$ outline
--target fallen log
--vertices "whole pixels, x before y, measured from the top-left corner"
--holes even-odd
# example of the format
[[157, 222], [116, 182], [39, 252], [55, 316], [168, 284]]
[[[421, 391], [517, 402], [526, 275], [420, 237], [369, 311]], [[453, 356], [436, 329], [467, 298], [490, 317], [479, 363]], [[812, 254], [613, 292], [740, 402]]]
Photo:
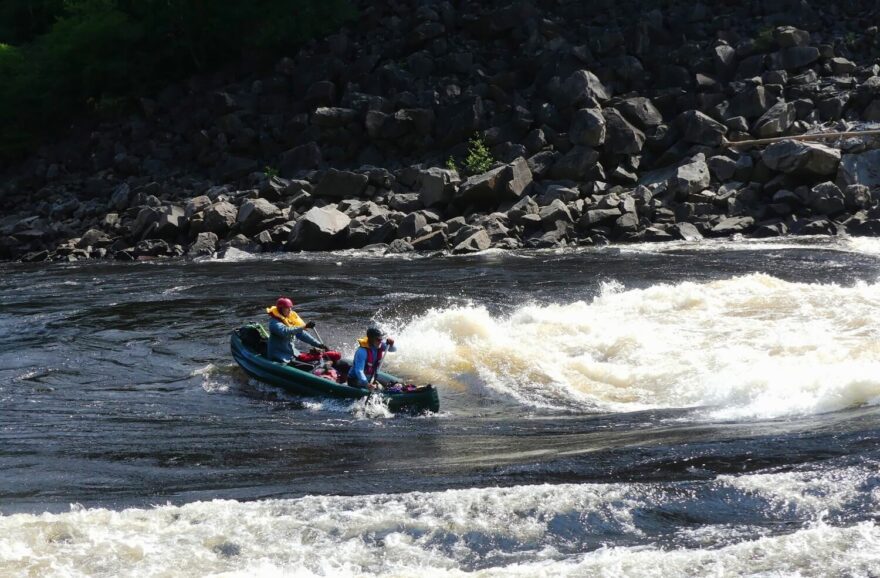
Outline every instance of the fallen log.
[[797, 135], [759, 139], [740, 141], [728, 141], [724, 139], [723, 145], [728, 147], [737, 148], [747, 146], [762, 146], [772, 144], [778, 142], [791, 140], [798, 141], [811, 141], [842, 138], [865, 136], [880, 136], [880, 129], [876, 130], [822, 133]]

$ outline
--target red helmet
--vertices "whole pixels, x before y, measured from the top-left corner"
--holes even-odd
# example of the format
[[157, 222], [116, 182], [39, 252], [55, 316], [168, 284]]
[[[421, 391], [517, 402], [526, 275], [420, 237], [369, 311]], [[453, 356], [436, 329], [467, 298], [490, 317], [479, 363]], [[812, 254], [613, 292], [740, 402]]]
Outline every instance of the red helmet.
[[276, 306], [278, 309], [287, 308], [292, 308], [294, 304], [292, 300], [288, 298], [284, 297], [280, 297], [276, 302]]

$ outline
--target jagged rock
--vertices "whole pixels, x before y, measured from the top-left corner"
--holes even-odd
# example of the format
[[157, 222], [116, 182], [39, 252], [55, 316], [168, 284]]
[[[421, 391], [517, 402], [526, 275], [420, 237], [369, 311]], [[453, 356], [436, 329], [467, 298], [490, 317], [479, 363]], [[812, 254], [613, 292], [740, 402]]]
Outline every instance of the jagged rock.
[[398, 194], [395, 194], [390, 197], [389, 206], [394, 210], [409, 213], [424, 208], [419, 193], [402, 193]]
[[76, 246], [79, 248], [94, 247], [92, 248], [105, 247], [111, 243], [111, 239], [102, 231], [98, 229], [88, 229], [82, 236]]
[[845, 198], [843, 193], [833, 182], [826, 182], [815, 185], [811, 190], [806, 204], [818, 214], [833, 215], [839, 214], [845, 210]]
[[721, 236], [747, 232], [753, 227], [755, 222], [753, 217], [747, 216], [739, 216], [735, 217], [727, 217], [723, 219], [710, 230], [715, 235]]
[[820, 56], [818, 48], [809, 46], [792, 46], [779, 51], [770, 55], [770, 65], [772, 69], [777, 70], [781, 69], [789, 71], [799, 69], [810, 65], [817, 61]]
[[731, 101], [728, 113], [731, 117], [736, 117], [741, 116], [747, 119], [756, 119], [765, 113], [770, 107], [767, 91], [764, 86], [748, 85], [735, 94]]
[[129, 207], [132, 195], [131, 190], [128, 184], [122, 183], [114, 189], [109, 202], [109, 208], [116, 210], [121, 211]]
[[709, 169], [704, 154], [700, 153], [676, 168], [668, 181], [668, 186], [670, 190], [679, 194], [679, 197], [685, 197], [688, 195], [701, 192], [708, 187], [711, 181]]
[[667, 228], [667, 232], [675, 238], [678, 239], [688, 241], [695, 241], [702, 240], [703, 236], [697, 228], [696, 226], [690, 223], [677, 223]]
[[722, 155], [719, 155], [708, 158], [707, 164], [711, 172], [718, 181], [724, 182], [733, 179], [737, 168], [737, 162], [732, 158]]
[[679, 118], [686, 142], [711, 146], [717, 146], [721, 144], [727, 132], [727, 128], [707, 115], [696, 110], [690, 110], [681, 114]]
[[546, 230], [555, 230], [559, 223], [572, 223], [573, 219], [567, 206], [560, 199], [555, 199], [548, 205], [540, 209], [539, 216], [543, 225]]
[[472, 253], [482, 251], [489, 249], [491, 245], [491, 240], [488, 234], [485, 230], [481, 229], [479, 231], [475, 232], [459, 243], [453, 248], [453, 254]]
[[210, 206], [204, 213], [204, 222], [203, 226], [206, 232], [211, 232], [219, 236], [223, 236], [235, 224], [238, 213], [238, 209], [230, 203], [225, 201], [220, 201]]
[[582, 146], [575, 146], [564, 155], [558, 158], [550, 169], [549, 176], [554, 179], [580, 181], [589, 180], [589, 177], [599, 158], [599, 153], [591, 148]]
[[446, 236], [442, 230], [437, 230], [415, 239], [411, 243], [414, 249], [420, 251], [433, 251], [442, 250], [447, 247], [447, 240]]
[[194, 257], [199, 256], [208, 256], [212, 255], [216, 252], [218, 243], [218, 237], [214, 233], [208, 232], [204, 232], [198, 234], [194, 242], [190, 244], [186, 251], [187, 255]]
[[605, 120], [601, 110], [597, 109], [586, 109], [579, 110], [574, 113], [572, 123], [568, 134], [569, 138], [574, 145], [582, 145], [590, 147], [595, 147], [601, 145], [605, 139]]
[[837, 184], [842, 187], [847, 187], [851, 185], [862, 185], [872, 188], [880, 186], [880, 148], [857, 154], [847, 154], [842, 156], [837, 176]]
[[186, 205], [184, 214], [187, 219], [191, 219], [196, 214], [205, 211], [212, 203], [211, 199], [205, 195], [200, 195], [189, 200]]
[[176, 237], [184, 232], [187, 225], [187, 219], [185, 215], [185, 208], [173, 204], [162, 209], [156, 221], [155, 235], [166, 240], [173, 241]]
[[820, 176], [834, 174], [840, 164], [841, 156], [840, 151], [817, 143], [786, 140], [769, 145], [762, 153], [762, 159], [769, 168], [785, 173], [806, 173]]
[[353, 172], [334, 169], [331, 168], [324, 173], [315, 190], [314, 195], [320, 197], [343, 198], [362, 196], [369, 180], [367, 175]]
[[606, 151], [612, 154], [629, 155], [640, 154], [645, 142], [645, 137], [644, 133], [631, 124], [614, 108], [603, 109], [606, 126], [606, 135], [604, 147]]
[[431, 167], [421, 174], [419, 198], [423, 206], [428, 207], [440, 206], [448, 203], [452, 198], [460, 181], [460, 178], [457, 172], [453, 170]]
[[323, 157], [321, 149], [316, 142], [311, 142], [295, 147], [283, 153], [280, 158], [279, 167], [279, 172], [282, 177], [292, 177], [300, 170], [317, 168], [323, 161]]
[[619, 208], [615, 207], [613, 208], [588, 210], [578, 221], [578, 226], [583, 230], [588, 230], [597, 225], [608, 222], [614, 221], [622, 215], [622, 212]]
[[309, 251], [329, 250], [339, 245], [341, 241], [345, 239], [351, 219], [343, 213], [332, 207], [327, 206], [322, 208], [316, 207], [312, 208], [299, 219], [291, 232], [289, 241], [292, 248]]
[[532, 182], [532, 174], [525, 159], [519, 158], [510, 164], [495, 168], [485, 173], [468, 178], [460, 187], [456, 196], [456, 200], [461, 203], [470, 203], [481, 205], [496, 204], [505, 200], [515, 200], [519, 199]]
[[388, 249], [388, 253], [399, 254], [406, 253], [414, 251], [413, 245], [403, 239], [395, 239], [389, 244]]
[[427, 221], [424, 215], [418, 212], [413, 212], [406, 215], [398, 224], [398, 228], [397, 232], [398, 238], [412, 238], [423, 228], [427, 225]]
[[255, 199], [250, 199], [244, 202], [239, 209], [236, 221], [245, 235], [253, 235], [277, 223], [273, 223], [272, 221], [281, 217], [282, 213], [280, 209], [265, 199], [259, 198]]
[[755, 123], [753, 127], [752, 132], [761, 138], [768, 138], [782, 135], [788, 130], [797, 118], [794, 104], [780, 100], [764, 113]]
[[810, 33], [804, 30], [798, 29], [792, 26], [781, 26], [774, 29], [772, 34], [775, 41], [779, 46], [785, 48], [789, 47], [804, 46], [810, 42]]
[[566, 80], [562, 86], [561, 98], [564, 106], [576, 107], [582, 104], [590, 104], [594, 102], [604, 102], [611, 98], [611, 93], [593, 73], [587, 70], [578, 70], [571, 74]]
[[631, 97], [621, 101], [616, 107], [630, 122], [640, 129], [644, 130], [658, 126], [663, 123], [663, 118], [661, 113], [659, 112], [650, 99], [643, 97]]
[[138, 213], [130, 228], [131, 234], [133, 239], [142, 239], [152, 234], [155, 229], [161, 213], [159, 210], [151, 207], [143, 207]]
[[323, 106], [332, 106], [336, 100], [336, 88], [333, 82], [327, 81], [319, 81], [314, 83], [308, 88], [304, 98], [306, 105], [312, 108]]
[[480, 127], [483, 115], [483, 107], [482, 100], [477, 96], [464, 99], [459, 102], [441, 109], [437, 119], [438, 141], [441, 146], [450, 146], [464, 141], [471, 137]]
[[848, 185], [844, 191], [845, 202], [847, 209], [854, 210], [866, 209], [873, 205], [873, 197], [870, 188], [864, 185]]

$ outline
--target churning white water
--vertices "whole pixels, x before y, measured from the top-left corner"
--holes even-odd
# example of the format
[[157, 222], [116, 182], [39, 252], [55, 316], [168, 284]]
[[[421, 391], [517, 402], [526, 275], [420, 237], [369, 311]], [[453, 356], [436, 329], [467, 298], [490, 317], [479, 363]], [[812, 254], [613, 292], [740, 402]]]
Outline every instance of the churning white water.
[[643, 289], [627, 289], [611, 283], [591, 302], [522, 305], [507, 315], [497, 316], [480, 306], [462, 306], [431, 310], [400, 327], [401, 351], [388, 362], [427, 380], [446, 383], [451, 379], [538, 407], [573, 407], [611, 411], [708, 406], [714, 418], [731, 419], [813, 414], [878, 402], [880, 390], [880, 284], [835, 285], [787, 282], [762, 273], [716, 281], [656, 285]]
[[[824, 474], [788, 473], [727, 476], [702, 484], [619, 484], [545, 485], [354, 497], [314, 497], [246, 503], [224, 500], [118, 511], [76, 508], [65, 514], [22, 514], [0, 517], [0, 575], [115, 576], [359, 576], [464, 575], [466, 570], [481, 576], [681, 576], [685, 575], [820, 576], [868, 576], [880, 569], [880, 528], [869, 520], [838, 526], [821, 520], [828, 510], [851, 508], [860, 498], [864, 508], [880, 512], [880, 495], [860, 496], [860, 487], [873, 473], [855, 467]], [[642, 519], [646, 512], [677, 509], [675, 505], [697, 500], [738, 503], [761, 502], [764, 517], [785, 516], [802, 520], [798, 527], [772, 534], [747, 524], [709, 524], [680, 529], [669, 547], [658, 547]]]

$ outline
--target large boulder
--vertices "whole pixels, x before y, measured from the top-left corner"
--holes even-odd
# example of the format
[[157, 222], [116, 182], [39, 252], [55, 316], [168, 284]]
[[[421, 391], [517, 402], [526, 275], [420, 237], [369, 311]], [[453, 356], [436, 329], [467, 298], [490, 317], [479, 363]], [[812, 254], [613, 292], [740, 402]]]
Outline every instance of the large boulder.
[[789, 174], [794, 173], [802, 173], [821, 176], [834, 174], [837, 170], [841, 159], [841, 151], [816, 143], [787, 140], [771, 144], [762, 152], [762, 160], [771, 169]]
[[310, 142], [285, 151], [281, 156], [279, 163], [279, 171], [282, 177], [293, 177], [299, 170], [316, 169], [323, 161], [322, 151], [316, 142]]
[[668, 179], [667, 184], [670, 190], [678, 194], [679, 199], [691, 194], [698, 193], [706, 189], [709, 185], [711, 181], [710, 173], [708, 165], [703, 154], [699, 153], [687, 161], [679, 165]]
[[797, 119], [796, 109], [794, 104], [780, 100], [764, 113], [755, 123], [751, 131], [761, 138], [766, 138], [779, 136], [785, 133]]
[[312, 251], [328, 250], [337, 247], [346, 236], [351, 220], [347, 215], [330, 206], [322, 207], [315, 207], [306, 212], [297, 222], [290, 234], [289, 242], [293, 249]]
[[157, 220], [155, 233], [157, 237], [172, 241], [178, 236], [185, 232], [188, 220], [185, 215], [185, 208], [175, 205], [170, 205], [162, 208]]
[[344, 198], [361, 196], [366, 188], [369, 179], [367, 175], [348, 171], [333, 169], [329, 169], [324, 174], [320, 180], [315, 190], [314, 194], [319, 197]]
[[203, 232], [198, 234], [195, 240], [189, 246], [186, 251], [187, 255], [194, 257], [199, 256], [208, 256], [212, 255], [216, 252], [218, 243], [218, 238], [216, 234], [209, 232]]
[[282, 213], [280, 209], [265, 199], [259, 198], [255, 199], [250, 199], [244, 202], [239, 209], [236, 220], [245, 235], [253, 235], [265, 229], [271, 224], [273, 220], [281, 217]]
[[632, 97], [622, 100], [616, 107], [627, 119], [637, 127], [643, 130], [658, 126], [663, 123], [663, 119], [662, 115], [649, 98], [641, 97]]
[[863, 185], [871, 188], [880, 187], [880, 148], [857, 154], [851, 154], [843, 155], [837, 174], [837, 184], [841, 187], [845, 188], [851, 185]]
[[484, 229], [480, 229], [469, 236], [455, 246], [453, 250], [454, 254], [472, 253], [486, 250], [490, 248], [491, 244], [491, 239], [488, 234]]
[[606, 126], [606, 134], [604, 146], [605, 150], [611, 154], [628, 155], [635, 155], [640, 153], [645, 143], [645, 136], [643, 132], [626, 120], [620, 112], [613, 108], [607, 108], [603, 110]]
[[605, 102], [611, 98], [611, 92], [593, 73], [587, 70], [578, 70], [571, 74], [562, 85], [561, 90], [561, 105], [575, 107], [581, 104], [589, 104]]
[[575, 145], [581, 145], [591, 147], [596, 147], [600, 145], [604, 142], [606, 133], [605, 120], [601, 110], [585, 108], [579, 110], [574, 113], [572, 122], [568, 133], [570, 141]]
[[680, 115], [679, 120], [684, 136], [684, 140], [689, 143], [698, 144], [715, 147], [721, 144], [727, 131], [727, 127], [701, 112], [696, 110], [689, 110]]
[[419, 197], [421, 202], [424, 207], [430, 207], [444, 205], [451, 200], [460, 181], [457, 171], [433, 167], [428, 169], [421, 174]]
[[460, 187], [455, 199], [461, 204], [471, 203], [484, 206], [508, 200], [517, 201], [532, 183], [532, 175], [527, 162], [524, 158], [520, 157], [511, 163], [468, 178]]
[[235, 224], [239, 210], [233, 205], [226, 201], [221, 201], [212, 205], [204, 211], [203, 228], [207, 232], [211, 232], [219, 236], [223, 236]]
[[473, 96], [443, 108], [439, 112], [435, 128], [440, 146], [451, 146], [463, 142], [473, 135], [480, 127], [484, 111], [482, 101], [479, 96]]
[[332, 107], [319, 107], [314, 112], [312, 116], [312, 123], [318, 126], [328, 128], [335, 128], [344, 127], [354, 122], [357, 117], [357, 111], [348, 108]]
[[792, 46], [781, 50], [770, 55], [770, 68], [774, 70], [783, 70], [790, 71], [799, 69], [814, 63], [819, 59], [820, 53], [818, 48], [810, 46]]
[[591, 148], [583, 146], [575, 146], [564, 155], [558, 158], [549, 170], [549, 176], [554, 179], [580, 181], [588, 180], [600, 156], [598, 152]]
[[427, 225], [427, 220], [423, 214], [419, 212], [412, 212], [405, 216], [398, 224], [398, 229], [397, 234], [399, 238], [414, 238], [418, 232]]

